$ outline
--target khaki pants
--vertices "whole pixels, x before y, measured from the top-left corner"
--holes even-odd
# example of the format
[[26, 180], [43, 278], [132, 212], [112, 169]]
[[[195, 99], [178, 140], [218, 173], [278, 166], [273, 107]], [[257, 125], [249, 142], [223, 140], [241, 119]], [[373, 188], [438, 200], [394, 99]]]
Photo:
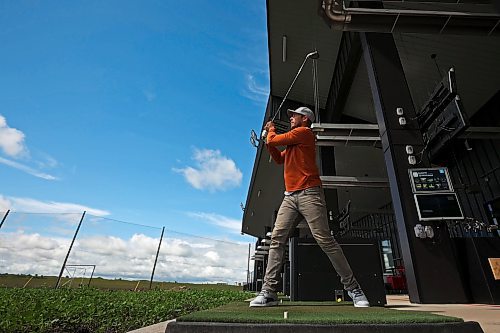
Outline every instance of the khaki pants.
[[336, 271], [341, 276], [341, 282], [346, 290], [351, 290], [358, 286], [357, 282], [340, 246], [331, 234], [328, 224], [326, 206], [323, 189], [319, 187], [315, 187], [295, 192], [291, 195], [286, 195], [279, 209], [277, 217], [272, 233], [267, 267], [264, 279], [263, 290], [267, 290], [276, 291], [279, 281], [279, 276], [281, 271], [285, 246], [289, 237], [299, 222], [304, 218], [309, 226], [312, 234], [318, 244], [327, 255]]

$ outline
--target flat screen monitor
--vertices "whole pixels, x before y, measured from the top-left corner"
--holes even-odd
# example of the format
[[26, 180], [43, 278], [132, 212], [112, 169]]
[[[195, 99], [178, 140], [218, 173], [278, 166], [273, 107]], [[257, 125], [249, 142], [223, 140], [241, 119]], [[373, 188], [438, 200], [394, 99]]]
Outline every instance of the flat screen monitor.
[[456, 220], [463, 219], [463, 214], [459, 203], [455, 193], [435, 193], [431, 194], [414, 194], [414, 197], [420, 221], [437, 220]]
[[425, 193], [448, 192], [453, 192], [453, 189], [448, 172], [448, 169], [445, 167], [438, 167], [436, 168], [427, 168], [409, 169], [409, 174], [413, 191], [415, 193]]

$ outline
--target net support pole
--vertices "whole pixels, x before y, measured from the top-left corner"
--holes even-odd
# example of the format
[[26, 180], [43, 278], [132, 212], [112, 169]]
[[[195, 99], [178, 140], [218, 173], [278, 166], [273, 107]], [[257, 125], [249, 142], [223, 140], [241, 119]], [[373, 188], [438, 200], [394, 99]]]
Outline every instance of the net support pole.
[[163, 226], [162, 231], [160, 238], [156, 255], [152, 272], [150, 281], [149, 288], [150, 289], [152, 288], [152, 284], [154, 276], [156, 266], [162, 241], [164, 233], [165, 227], [164, 228]]
[[1, 222], [0, 223], [0, 230], [3, 225], [6, 219], [10, 212], [10, 210], [7, 210], [7, 211], [4, 215]]
[[251, 249], [251, 245], [249, 242], [248, 246], [248, 250], [247, 267], [247, 288], [250, 280], [250, 259]]
[[69, 248], [65, 258], [58, 277], [57, 281], [55, 285], [55, 289], [57, 289], [59, 287], [60, 281], [66, 265], [68, 259], [73, 246], [75, 240], [77, 236], [86, 213], [86, 211], [84, 211], [79, 222], [78, 226], [76, 230]]
[[93, 267], [91, 275], [89, 279], [88, 286], [89, 287], [90, 287], [90, 283], [91, 283], [95, 270], [96, 265], [92, 265]]

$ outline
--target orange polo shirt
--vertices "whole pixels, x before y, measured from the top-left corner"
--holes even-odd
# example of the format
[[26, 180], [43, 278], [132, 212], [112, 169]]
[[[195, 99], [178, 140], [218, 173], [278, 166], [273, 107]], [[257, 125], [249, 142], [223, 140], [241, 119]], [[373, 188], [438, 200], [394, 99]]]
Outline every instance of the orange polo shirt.
[[[287, 192], [291, 192], [321, 185], [321, 181], [319, 176], [319, 172], [316, 163], [316, 152], [315, 137], [312, 131], [309, 127], [297, 127], [286, 133], [279, 135], [275, 133], [275, 128], [271, 127], [267, 137], [267, 147], [274, 161], [279, 164], [284, 164], [284, 172], [285, 188]], [[286, 146], [285, 150], [281, 152], [276, 148], [278, 146]]]

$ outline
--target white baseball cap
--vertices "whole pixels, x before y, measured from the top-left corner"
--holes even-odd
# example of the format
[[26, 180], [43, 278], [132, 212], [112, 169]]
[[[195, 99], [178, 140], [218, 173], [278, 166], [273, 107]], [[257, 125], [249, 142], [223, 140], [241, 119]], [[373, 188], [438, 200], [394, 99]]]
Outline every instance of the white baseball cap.
[[288, 117], [289, 116], [290, 117], [292, 113], [297, 113], [308, 117], [308, 118], [312, 123], [315, 119], [315, 116], [312, 110], [307, 107], [300, 107], [294, 110], [290, 109], [287, 110]]

